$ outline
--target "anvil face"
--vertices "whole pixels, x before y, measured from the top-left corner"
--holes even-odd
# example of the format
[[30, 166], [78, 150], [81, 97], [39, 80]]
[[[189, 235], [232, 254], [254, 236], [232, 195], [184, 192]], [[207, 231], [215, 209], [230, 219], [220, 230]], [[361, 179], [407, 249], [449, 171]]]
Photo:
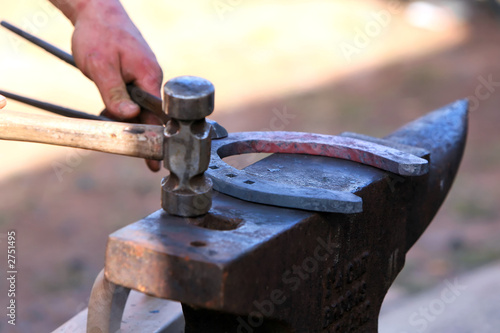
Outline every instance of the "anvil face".
[[412, 122], [385, 138], [391, 142], [417, 147], [430, 160], [429, 173], [416, 177], [403, 177], [371, 167], [348, 161], [316, 156], [276, 154], [249, 167], [245, 170], [260, 177], [291, 184], [347, 191], [362, 197], [364, 211], [355, 214], [319, 213], [250, 203], [221, 194], [214, 195], [213, 208], [205, 218], [189, 219], [170, 216], [159, 211], [110, 235], [106, 255], [106, 277], [111, 282], [158, 297], [177, 300], [183, 303], [187, 332], [376, 332], [378, 313], [385, 294], [404, 264], [405, 255], [434, 217], [450, 188], [462, 158], [467, 130], [467, 102], [459, 101]]

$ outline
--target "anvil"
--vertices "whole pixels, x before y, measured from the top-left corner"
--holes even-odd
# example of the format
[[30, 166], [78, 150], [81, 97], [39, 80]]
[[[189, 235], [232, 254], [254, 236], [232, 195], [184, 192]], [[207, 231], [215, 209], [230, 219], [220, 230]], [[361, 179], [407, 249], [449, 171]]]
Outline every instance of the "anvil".
[[[408, 124], [382, 139], [350, 134], [340, 136], [358, 138], [401, 150], [429, 160], [427, 173], [416, 176], [403, 176], [371, 166], [341, 159], [299, 154], [275, 154], [246, 168], [246, 172], [260, 179], [281, 183], [285, 186], [308, 187], [347, 192], [362, 197], [362, 211], [347, 214], [318, 212], [253, 203], [220, 193], [216, 193], [210, 213], [200, 218], [179, 218], [160, 211], [109, 235], [104, 273], [96, 283], [89, 307], [88, 331], [99, 325], [110, 330], [120, 324], [121, 311], [128, 290], [133, 289], [152, 296], [181, 302], [186, 323], [185, 332], [377, 332], [379, 309], [389, 288], [404, 265], [406, 254], [430, 223], [447, 195], [458, 169], [465, 146], [468, 118], [466, 101], [457, 101]], [[108, 299], [96, 297], [105, 286], [108, 293]], [[103, 311], [103, 305], [114, 311]]]

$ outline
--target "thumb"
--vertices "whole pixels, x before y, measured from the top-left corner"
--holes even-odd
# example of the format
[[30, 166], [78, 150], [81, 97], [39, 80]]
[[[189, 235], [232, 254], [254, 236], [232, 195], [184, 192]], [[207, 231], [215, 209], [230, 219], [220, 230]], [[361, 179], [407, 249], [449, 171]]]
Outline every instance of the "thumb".
[[140, 107], [130, 99], [130, 97], [127, 92], [125, 84], [121, 81], [122, 82], [116, 82], [114, 86], [113, 86], [107, 82], [106, 85], [110, 85], [103, 87], [96, 83], [98, 87], [104, 102], [108, 111], [114, 116], [121, 119], [128, 119], [133, 118], [138, 116], [140, 112]]
[[140, 112], [140, 107], [131, 100], [127, 92], [125, 84], [122, 77], [120, 69], [115, 64], [120, 62], [111, 63], [104, 61], [100, 61], [97, 59], [92, 59], [88, 62], [87, 71], [88, 75], [94, 82], [99, 90], [107, 110], [114, 116], [121, 119], [129, 119], [138, 116]]

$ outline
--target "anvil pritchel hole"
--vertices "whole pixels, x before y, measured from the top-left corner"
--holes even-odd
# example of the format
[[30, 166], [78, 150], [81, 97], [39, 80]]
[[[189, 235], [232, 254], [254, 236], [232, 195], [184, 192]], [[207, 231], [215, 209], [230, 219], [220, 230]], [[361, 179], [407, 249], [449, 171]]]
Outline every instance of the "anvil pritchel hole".
[[232, 178], [237, 177], [237, 175], [233, 174], [226, 174], [227, 177]]
[[250, 185], [255, 183], [255, 182], [250, 180], [246, 180], [245, 182], [244, 180], [244, 183], [249, 184], [250, 184]]
[[218, 166], [212, 165], [214, 166], [209, 166], [209, 168], [214, 170], [220, 168]]
[[198, 247], [203, 247], [207, 245], [205, 242], [199, 241], [194, 241], [190, 243], [191, 246]]

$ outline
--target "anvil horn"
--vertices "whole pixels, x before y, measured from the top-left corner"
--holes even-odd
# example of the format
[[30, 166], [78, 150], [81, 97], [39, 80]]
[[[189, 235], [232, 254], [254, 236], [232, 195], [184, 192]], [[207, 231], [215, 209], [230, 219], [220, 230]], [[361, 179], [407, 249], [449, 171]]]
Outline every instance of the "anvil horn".
[[407, 250], [414, 244], [432, 220], [445, 199], [451, 187], [459, 167], [463, 154], [467, 137], [468, 123], [468, 100], [459, 100], [424, 116], [406, 125], [384, 138], [397, 143], [424, 148], [430, 152], [430, 164], [427, 185], [422, 194], [414, 198], [413, 207], [409, 215], [410, 219], [407, 223]]

